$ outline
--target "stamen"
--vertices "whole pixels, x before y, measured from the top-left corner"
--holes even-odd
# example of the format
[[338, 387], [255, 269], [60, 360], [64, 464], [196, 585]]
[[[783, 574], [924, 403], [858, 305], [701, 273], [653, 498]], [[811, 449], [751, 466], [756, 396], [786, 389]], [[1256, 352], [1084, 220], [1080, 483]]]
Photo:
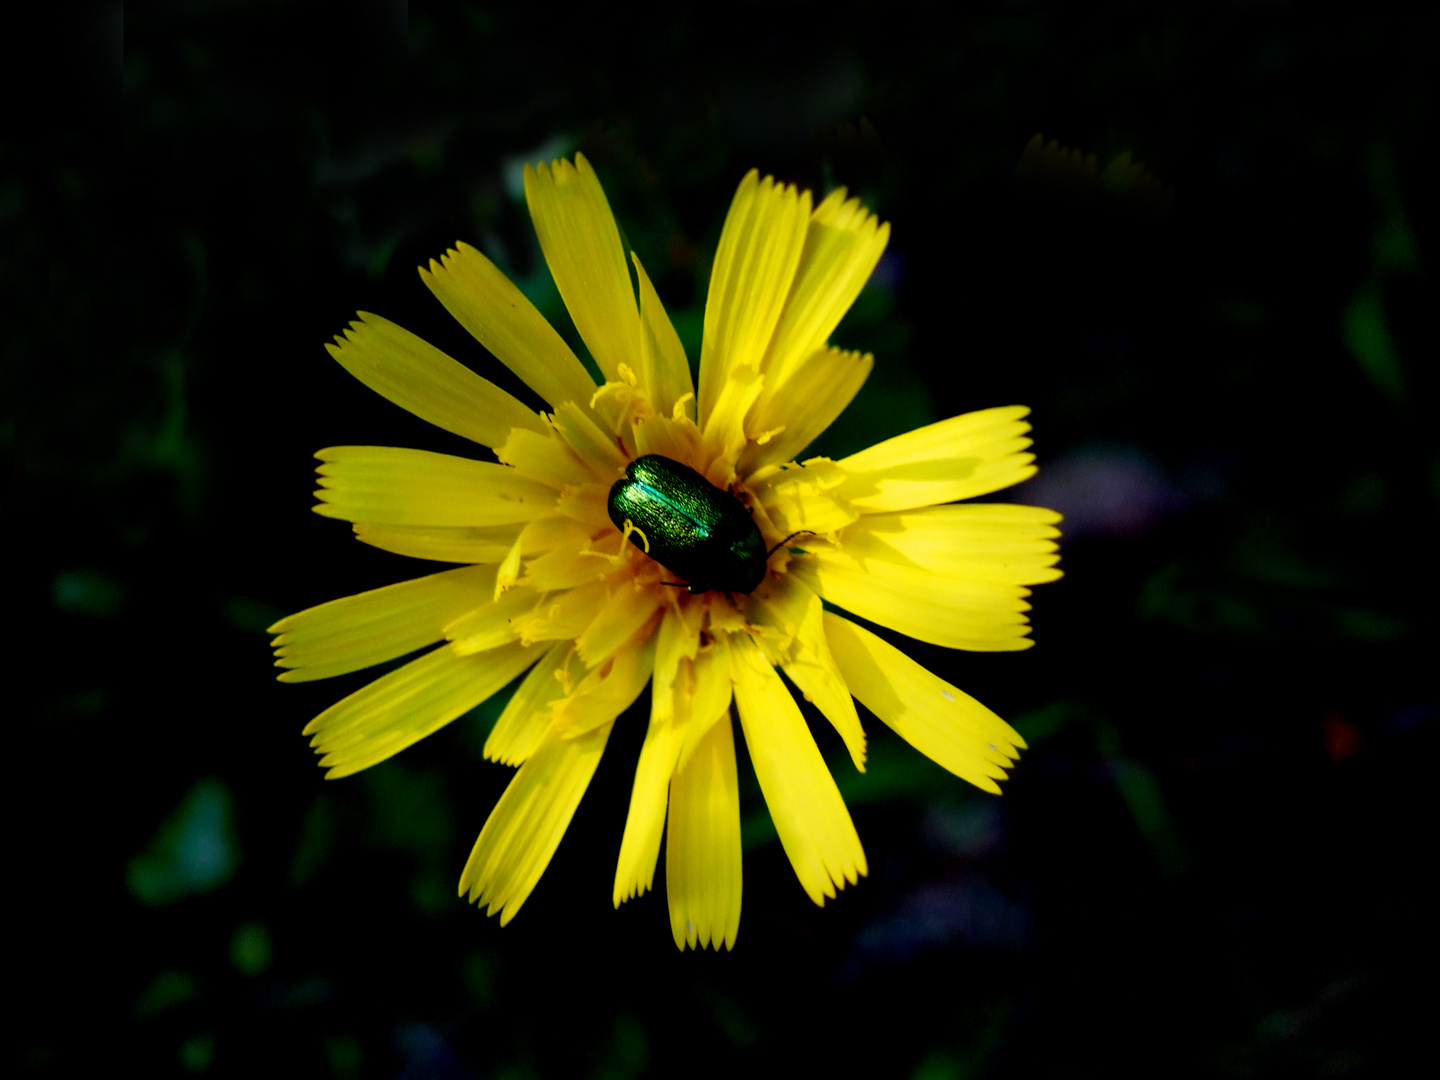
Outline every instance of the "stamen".
[[624, 444], [627, 425], [634, 423], [635, 419], [654, 414], [654, 408], [648, 396], [636, 383], [633, 370], [621, 364], [621, 373], [625, 380], [621, 382], [608, 382], [596, 389], [590, 400], [590, 407], [597, 412], [597, 417], [611, 429], [610, 433]]
[[572, 693], [573, 689], [570, 671], [570, 659], [576, 650], [572, 647], [566, 657], [553, 673], [555, 677], [562, 685], [564, 694], [567, 698]]
[[643, 530], [635, 526], [631, 520], [627, 518], [625, 522], [623, 534], [623, 539], [627, 542], [632, 533], [640, 535], [645, 554], [650, 554], [650, 545], [647, 537]]
[[592, 555], [604, 559], [614, 565], [624, 562], [633, 548], [628, 542], [629, 531], [639, 532], [643, 540], [648, 541], [640, 530], [632, 526], [631, 530], [625, 530], [616, 552], [612, 554], [602, 550], [597, 550], [590, 545], [594, 544], [594, 539], [587, 540], [578, 553], [582, 555]]

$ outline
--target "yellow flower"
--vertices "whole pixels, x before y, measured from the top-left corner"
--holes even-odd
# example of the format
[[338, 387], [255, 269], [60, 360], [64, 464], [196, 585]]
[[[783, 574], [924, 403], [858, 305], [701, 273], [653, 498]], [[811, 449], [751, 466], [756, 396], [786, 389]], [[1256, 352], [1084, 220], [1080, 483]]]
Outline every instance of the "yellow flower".
[[[736, 714], [780, 840], [805, 891], [818, 905], [867, 871], [854, 825], [786, 680], [827, 717], [862, 770], [866, 746], [854, 698], [940, 766], [995, 794], [1024, 741], [994, 713], [827, 604], [925, 642], [975, 651], [1028, 648], [1027, 585], [1056, 579], [1055, 512], [1017, 505], [955, 503], [1015, 484], [1034, 473], [1022, 406], [966, 413], [889, 440], [842, 460], [792, 461], [852, 401], [873, 361], [826, 342], [870, 276], [890, 231], [841, 189], [812, 207], [812, 195], [748, 173], [731, 204], [712, 271], [696, 389], [679, 339], [637, 257], [629, 258], [597, 177], [582, 155], [525, 170], [525, 194], [544, 255], [577, 329], [606, 380], [601, 387], [522, 293], [481, 253], [462, 243], [420, 272], [426, 286], [472, 335], [551, 406], [540, 414], [399, 326], [365, 312], [327, 350], [370, 388], [424, 419], [494, 450], [498, 463], [409, 449], [347, 445], [320, 450], [318, 514], [351, 521], [358, 539], [385, 550], [460, 566], [321, 605], [272, 626], [282, 681], [328, 678], [436, 646], [325, 710], [305, 727], [329, 777], [346, 776], [382, 761], [462, 715], [525, 673], [485, 744], [487, 758], [520, 768], [488, 818], [461, 876], [460, 890], [508, 923], [537, 884], [591, 780], [617, 717], [651, 684], [651, 709], [615, 874], [615, 905], [650, 888], [667, 828], [665, 881], [676, 945], [733, 947], [741, 903], [740, 817], [732, 716]], [[806, 532], [770, 555], [764, 580], [752, 593], [688, 592], [608, 517], [609, 490], [633, 459], [649, 453], [686, 464], [745, 502], [768, 547]]]

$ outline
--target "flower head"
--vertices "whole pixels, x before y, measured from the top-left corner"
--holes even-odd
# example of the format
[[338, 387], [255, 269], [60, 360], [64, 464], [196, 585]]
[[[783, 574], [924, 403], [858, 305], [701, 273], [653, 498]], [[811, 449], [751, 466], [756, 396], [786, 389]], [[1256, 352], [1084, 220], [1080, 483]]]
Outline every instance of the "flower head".
[[[873, 357], [831, 347], [827, 340], [873, 271], [890, 231], [841, 189], [822, 200], [752, 172], [742, 180], [723, 227], [709, 288], [696, 387], [682, 345], [638, 257], [627, 255], [598, 179], [583, 156], [525, 170], [525, 193], [543, 253], [577, 329], [605, 380], [601, 386], [523, 294], [479, 251], [460, 243], [420, 275], [454, 317], [551, 407], [540, 414], [396, 324], [365, 312], [327, 349], [342, 366], [379, 393], [430, 422], [494, 450], [495, 462], [409, 449], [347, 445], [320, 450], [318, 514], [351, 521], [358, 539], [383, 549], [457, 567], [310, 608], [272, 626], [282, 680], [299, 682], [348, 672], [431, 648], [323, 711], [305, 728], [330, 777], [346, 776], [382, 761], [455, 719], [523, 675], [485, 743], [486, 757], [519, 769], [478, 836], [459, 887], [507, 923], [537, 884], [590, 782], [616, 720], [650, 684], [650, 722], [636, 772], [612, 893], [616, 905], [651, 888], [664, 833], [669, 914], [677, 946], [734, 945], [741, 900], [740, 815], [732, 716], [737, 716], [769, 811], [802, 887], [818, 905], [867, 871], [854, 825], [792, 693], [797, 689], [834, 726], [860, 770], [867, 752], [855, 699], [939, 765], [992, 793], [1025, 743], [999, 717], [833, 607], [928, 643], [978, 651], [1028, 648], [1026, 586], [1056, 578], [1055, 512], [1026, 506], [957, 503], [1014, 484], [1034, 473], [1022, 406], [968, 413], [907, 433], [841, 460], [793, 460], [855, 397]], [[714, 582], [678, 579], [676, 565], [713, 566], [713, 534], [676, 532], [656, 488], [619, 510], [612, 488], [647, 454], [671, 477], [683, 465], [710, 485], [701, 501], [759, 534], [736, 557], [761, 580], [751, 591], [698, 590]]]

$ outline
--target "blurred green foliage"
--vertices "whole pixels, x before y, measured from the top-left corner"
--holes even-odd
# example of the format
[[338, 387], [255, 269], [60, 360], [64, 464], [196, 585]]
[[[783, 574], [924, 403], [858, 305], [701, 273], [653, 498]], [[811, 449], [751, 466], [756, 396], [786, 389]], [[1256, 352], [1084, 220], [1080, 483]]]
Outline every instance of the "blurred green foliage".
[[198, 781], [175, 811], [169, 815], [145, 849], [129, 861], [126, 877], [131, 893], [145, 905], [162, 905], [210, 892], [227, 883], [240, 865], [240, 852], [235, 832], [233, 798], [225, 784], [213, 777]]

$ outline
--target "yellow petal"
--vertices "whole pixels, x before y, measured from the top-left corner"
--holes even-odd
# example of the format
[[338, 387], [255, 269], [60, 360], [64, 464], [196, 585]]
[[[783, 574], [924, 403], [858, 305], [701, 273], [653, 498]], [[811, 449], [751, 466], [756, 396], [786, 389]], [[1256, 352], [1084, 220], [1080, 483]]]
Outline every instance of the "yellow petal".
[[573, 520], [592, 525], [597, 530], [609, 523], [608, 508], [609, 483], [595, 483], [564, 489], [555, 505], [555, 512]]
[[683, 741], [683, 733], [674, 721], [657, 719], [653, 713], [636, 769], [628, 812], [618, 860], [612, 896], [614, 907], [651, 889], [666, 818], [667, 795]]
[[623, 475], [628, 461], [612, 436], [606, 434], [580, 406], [573, 402], [557, 407], [553, 420], [554, 427], [559, 435], [606, 485]]
[[822, 623], [823, 605], [819, 597], [791, 575], [785, 575], [782, 586], [756, 595], [755, 610], [789, 639], [784, 650], [783, 670], [808, 701], [812, 702], [830, 722], [844, 742], [857, 769], [863, 772], [866, 753], [865, 736], [850, 692], [827, 647]]
[[615, 541], [624, 542], [616, 531], [604, 539], [610, 542], [611, 552], [607, 553], [588, 537], [589, 529], [576, 523], [582, 535], [574, 548], [558, 548], [538, 557], [527, 564], [524, 581], [538, 589], [547, 591], [572, 588], [599, 578], [614, 571], [616, 566], [609, 556], [618, 545]]
[[565, 441], [551, 430], [542, 434], [527, 430], [514, 429], [496, 450], [496, 456], [501, 463], [514, 469], [517, 475], [539, 482], [555, 489], [592, 482], [595, 478], [587, 463], [576, 454]]
[[820, 458], [802, 464], [771, 468], [748, 482], [748, 488], [763, 507], [772, 524], [783, 536], [804, 531], [821, 537], [847, 527], [861, 515], [846, 501], [835, 496], [847, 478], [846, 474], [831, 460]]
[[685, 406], [687, 416], [693, 420], [695, 409], [693, 401], [694, 387], [687, 359], [681, 341], [637, 255], [631, 252], [638, 279], [641, 319], [641, 341], [640, 382], [656, 411], [662, 416], [669, 417], [676, 403], [689, 395], [691, 399]]
[[691, 689], [688, 701], [682, 696], [678, 700], [677, 715], [684, 722], [684, 742], [681, 749], [678, 767], [682, 769], [712, 726], [724, 719], [728, 720], [732, 694], [731, 664], [728, 635], [719, 635], [710, 645], [702, 646], [693, 660], [685, 662], [689, 667], [688, 681]]
[[503, 593], [512, 588], [518, 580], [523, 541], [521, 537], [517, 537], [510, 550], [498, 565], [497, 572], [497, 578], [493, 597], [495, 601], [499, 601]]
[[518, 626], [525, 621], [525, 617], [545, 600], [543, 596], [531, 588], [521, 587], [507, 591], [497, 599], [464, 614], [445, 626], [445, 638], [451, 642], [455, 654], [463, 656], [487, 651], [516, 640], [519, 636]]
[[589, 671], [570, 694], [554, 703], [553, 712], [555, 730], [565, 738], [572, 738], [611, 722], [633, 703], [648, 683], [653, 668], [654, 638], [649, 628], [642, 628], [607, 660]]
[[700, 470], [713, 484], [726, 488], [737, 476], [735, 465], [747, 442], [745, 418], [763, 386], [764, 376], [748, 368], [735, 368], [712, 403], [704, 433], [706, 468]]
[[576, 640], [577, 651], [587, 665], [594, 666], [609, 656], [658, 613], [666, 600], [665, 587], [654, 585], [637, 592], [628, 581], [623, 581], [616, 589], [609, 602]]
[[504, 558], [511, 548], [520, 528], [518, 523], [487, 527], [393, 525], [370, 522], [356, 522], [353, 527], [357, 539], [379, 549], [416, 558], [459, 563], [495, 563]]
[[1024, 452], [1032, 443], [1026, 435], [1031, 426], [1022, 419], [1030, 411], [1024, 406], [1012, 406], [967, 413], [892, 438], [836, 463], [850, 476], [836, 494], [858, 508], [874, 512], [914, 508], [979, 496], [1017, 483], [1034, 474], [1033, 455]]
[[667, 898], [673, 935], [677, 946], [733, 948], [738, 932], [742, 891], [742, 868], [738, 785], [732, 724], [728, 716], [712, 726], [691, 757], [670, 782], [666, 877]]
[[999, 794], [996, 780], [1005, 779], [1007, 769], [1025, 745], [1020, 736], [993, 712], [870, 632], [828, 611], [824, 617], [825, 632], [832, 652], [844, 672], [851, 691], [872, 712], [918, 750], [948, 770], [984, 790]]
[[975, 651], [1014, 651], [1032, 647], [1027, 618], [1029, 589], [1016, 585], [985, 581], [971, 582], [937, 574], [931, 571], [872, 558], [858, 558], [823, 543], [807, 542], [807, 556], [791, 561], [788, 570], [827, 601], [868, 620], [932, 644]]
[[748, 618], [748, 604], [712, 603], [708, 613], [708, 628], [717, 642], [728, 642], [728, 636], [748, 634], [750, 629]]
[[846, 552], [857, 558], [871, 557], [922, 568], [932, 572], [974, 582], [1032, 585], [1055, 580], [1063, 575], [1055, 566], [1059, 559], [1056, 545], [1058, 513], [1038, 507], [979, 503], [936, 506], [908, 512], [868, 515], [846, 530], [841, 541]]
[[410, 332], [377, 315], [359, 311], [359, 319], [325, 348], [344, 368], [371, 389], [430, 423], [491, 448], [504, 442], [512, 428], [545, 431], [539, 416], [517, 399]]
[[582, 546], [592, 533], [581, 523], [559, 514], [533, 519], [525, 525], [521, 535], [523, 554], [528, 557], [540, 552], [546, 552], [558, 549], [569, 549]]
[[509, 922], [527, 899], [554, 854], [597, 767], [613, 724], [608, 724], [577, 738], [566, 739], [551, 730], [521, 767], [491, 813], [469, 857], [459, 883], [459, 893], [486, 906], [488, 915], [500, 911], [501, 926]]
[[584, 156], [577, 153], [574, 165], [563, 159], [533, 167], [527, 163], [524, 170], [524, 188], [534, 228], [555, 283], [577, 329], [607, 380], [617, 380], [620, 363], [635, 365], [640, 355], [640, 327], [634, 292], [619, 232], [598, 178]]
[[873, 355], [824, 347], [793, 366], [784, 378], [768, 371], [766, 386], [746, 419], [746, 428], [753, 436], [776, 431], [764, 442], [750, 442], [742, 455], [739, 473], [746, 475], [767, 465], [792, 461], [843, 412], [861, 388], [873, 366]]
[[781, 843], [806, 893], [818, 905], [867, 872], [865, 857], [848, 811], [791, 694], [749, 638], [732, 639], [734, 693], [752, 763]]
[[695, 424], [687, 418], [657, 417], [644, 418], [633, 429], [637, 457], [649, 454], [659, 454], [677, 461], [689, 462], [698, 458], [701, 444], [699, 431]]
[[421, 279], [457, 321], [499, 360], [553, 407], [569, 400], [587, 404], [596, 386], [574, 353], [525, 296], [495, 265], [475, 248], [460, 242], [438, 261], [432, 259], [428, 268], [420, 268]]
[[448, 562], [489, 563], [498, 562], [510, 554], [518, 534], [521, 546], [521, 554], [528, 557], [560, 546], [575, 547], [583, 545], [590, 532], [583, 525], [557, 514], [549, 514], [526, 522], [487, 527], [389, 525], [371, 522], [357, 522], [353, 526], [357, 539], [381, 549], [417, 558]]
[[499, 691], [535, 661], [540, 652], [514, 643], [484, 654], [460, 657], [445, 645], [370, 683], [316, 716], [304, 730], [328, 771], [327, 779], [353, 774], [391, 756], [442, 727]]
[[[662, 720], [669, 720], [677, 714], [673, 691], [683, 660], [694, 660], [699, 648], [701, 624], [705, 607], [703, 603], [669, 597], [674, 602], [665, 611], [656, 636], [656, 654], [652, 687], [652, 714]], [[682, 692], [690, 692], [687, 686]]]
[[552, 720], [550, 707], [565, 691], [568, 681], [556, 675], [566, 675], [573, 649], [569, 641], [551, 645], [526, 676], [509, 701], [488, 736], [483, 753], [486, 758], [507, 765], [518, 765], [531, 755], [551, 725]]
[[547, 486], [524, 478], [506, 466], [414, 449], [365, 446], [338, 446], [317, 451], [321, 503], [313, 508], [319, 515], [347, 520], [406, 525], [453, 526], [490, 526], [527, 521], [555, 507], [557, 493]]
[[606, 605], [611, 593], [612, 583], [601, 578], [570, 589], [545, 604], [529, 618], [520, 622], [517, 627], [522, 640], [529, 642], [552, 640], [564, 640], [572, 643], [596, 618]]
[[761, 181], [754, 169], [741, 182], [726, 218], [715, 258], [706, 305], [700, 365], [699, 422], [708, 431], [710, 413], [735, 370], [742, 366], [758, 372], [779, 318], [803, 249], [811, 209], [810, 192], [798, 193], [794, 187], [777, 184], [770, 176]]
[[847, 199], [844, 187], [830, 193], [815, 209], [807, 226], [803, 250], [790, 292], [770, 346], [765, 368], [775, 393], [795, 368], [823, 347], [868, 280], [889, 239], [889, 224], [882, 224], [854, 198]]
[[488, 604], [496, 575], [493, 566], [475, 566], [450, 570], [331, 601], [284, 618], [272, 626], [278, 666], [291, 669], [278, 676], [284, 682], [310, 681], [353, 671], [397, 657], [442, 639], [444, 626], [463, 613]]

